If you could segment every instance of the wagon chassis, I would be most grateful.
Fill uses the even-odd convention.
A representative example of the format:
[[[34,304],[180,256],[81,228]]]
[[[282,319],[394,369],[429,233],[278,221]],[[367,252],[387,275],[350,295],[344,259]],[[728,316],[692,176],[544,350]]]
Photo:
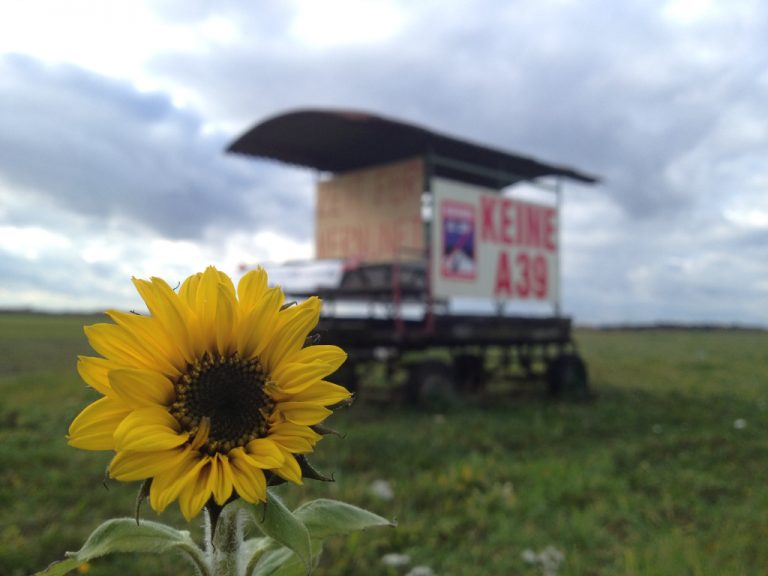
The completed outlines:
[[[336,378],[355,393],[366,395],[366,378],[373,364],[384,362],[389,379],[399,372],[405,372],[406,378],[402,387],[388,390],[413,403],[425,403],[459,394],[482,394],[492,383],[511,390],[517,383],[543,380],[551,396],[578,398],[589,398],[586,369],[573,340],[571,319],[562,317],[491,316],[450,314],[445,302],[430,302],[419,291],[394,285],[391,291],[355,289],[324,290],[318,293],[330,314],[322,316],[316,329],[320,341],[339,345],[349,353],[348,360]],[[368,307],[369,315],[349,317],[337,314],[337,307],[356,300]],[[403,304],[426,302],[424,315],[416,319],[402,317]],[[349,277],[359,279],[368,267],[362,266]],[[375,317],[374,310],[383,308],[383,314]],[[382,265],[370,267],[381,273]]]
[[[410,401],[426,401],[432,396],[468,392],[481,392],[492,383],[536,378],[545,379],[550,394],[588,397],[587,372],[571,336],[571,320],[560,315],[559,287],[550,299],[554,308],[552,317],[525,317],[504,315],[502,307],[493,316],[451,315],[445,302],[433,300],[433,294],[454,295],[434,288],[428,269],[429,252],[404,259],[402,251],[416,248],[401,238],[396,250],[390,254],[325,253],[334,251],[323,248],[321,258],[359,258],[364,263],[339,285],[319,293],[332,312],[338,302],[365,302],[371,314],[355,317],[332,313],[322,317],[317,329],[322,341],[340,345],[348,351],[349,359],[335,379],[358,392],[374,361],[384,360],[389,374],[403,369],[408,373],[404,390]],[[430,199],[432,212],[427,219],[422,211],[425,246],[429,246],[431,220],[436,218],[433,183],[441,179],[499,192],[522,181],[553,192],[557,214],[560,210],[562,178],[590,185],[599,182],[596,177],[579,171],[435,132],[416,125],[353,110],[305,109],[284,113],[258,123],[228,146],[228,151],[314,169],[319,174],[341,175],[375,169],[419,158],[421,169],[420,195]],[[396,196],[398,185],[409,191],[405,172],[398,172],[387,192]],[[402,315],[403,305],[410,303],[421,305],[422,313],[417,319]],[[355,205],[360,196],[342,196]],[[555,178],[554,186],[540,180],[544,178]],[[554,266],[559,271],[559,257],[556,252]],[[383,314],[371,313],[377,307]],[[551,244],[559,246],[559,238]]]

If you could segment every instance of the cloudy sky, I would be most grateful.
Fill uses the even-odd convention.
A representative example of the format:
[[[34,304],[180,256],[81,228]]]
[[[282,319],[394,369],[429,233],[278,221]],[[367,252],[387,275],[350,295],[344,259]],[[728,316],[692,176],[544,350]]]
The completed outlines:
[[[222,153],[227,144],[260,119],[299,107],[338,107],[368,110],[602,176],[600,187],[565,185],[563,280],[564,311],[581,323],[670,321],[768,323],[768,4],[760,0],[720,2],[701,0],[533,0],[417,1],[379,0],[169,1],[1,0],[0,5],[0,306],[63,310],[139,306],[129,278],[159,275],[173,283],[211,263],[236,276],[239,264],[312,257],[313,173]]]

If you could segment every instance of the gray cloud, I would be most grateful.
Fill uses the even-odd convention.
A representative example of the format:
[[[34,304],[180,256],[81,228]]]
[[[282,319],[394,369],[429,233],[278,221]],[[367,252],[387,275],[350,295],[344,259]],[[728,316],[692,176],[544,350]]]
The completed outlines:
[[[244,128],[257,119],[286,108],[311,104],[368,108],[497,145],[584,167],[602,174],[611,185],[604,190],[635,218],[653,218],[685,213],[697,199],[689,189],[668,181],[666,172],[690,150],[713,137],[712,131],[731,109],[742,106],[758,119],[767,85],[756,86],[754,78],[768,67],[768,15],[761,4],[750,4],[748,11],[728,7],[714,19],[683,26],[664,18],[657,4],[595,1],[557,4],[480,2],[469,5],[407,10],[413,16],[400,34],[385,44],[310,50],[289,41],[275,42],[275,31],[260,40],[223,49],[203,57],[163,55],[154,62],[155,69],[190,85],[204,77],[206,86],[196,85],[208,108],[231,125]],[[254,12],[243,12],[238,19],[246,33],[261,20]]]
[[[24,56],[4,56],[0,61],[0,173],[4,180],[64,210],[104,219],[117,218],[134,221],[138,227],[172,238],[200,239],[212,230],[249,230],[267,227],[293,237],[306,237],[310,220],[305,191],[294,189],[291,179],[271,165],[247,163],[223,155],[227,138],[219,134],[205,135],[202,117],[175,108],[167,95],[141,93],[127,84],[104,78],[71,66],[46,66]],[[287,205],[295,208],[307,225],[288,224],[281,217]]]

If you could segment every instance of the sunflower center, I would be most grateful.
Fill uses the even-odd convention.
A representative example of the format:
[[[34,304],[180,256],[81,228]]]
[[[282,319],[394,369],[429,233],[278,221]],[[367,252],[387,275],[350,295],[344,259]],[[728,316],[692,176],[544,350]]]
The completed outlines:
[[[245,360],[236,355],[222,357],[205,354],[202,358],[187,366],[186,372],[175,382],[176,400],[171,407],[170,413],[174,416],[184,429],[195,435],[204,417],[210,420],[210,430],[207,443],[200,449],[210,454],[225,453],[254,439],[266,436],[269,428],[268,420],[276,404],[264,389],[269,379],[258,359]]]

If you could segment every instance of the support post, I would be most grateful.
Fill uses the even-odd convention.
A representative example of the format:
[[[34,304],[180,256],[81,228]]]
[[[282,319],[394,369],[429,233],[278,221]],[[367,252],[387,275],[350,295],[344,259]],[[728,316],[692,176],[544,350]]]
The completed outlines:
[[[554,311],[555,317],[561,317],[562,308],[561,310],[562,266],[562,239],[563,235],[562,230],[562,181],[560,176],[557,176],[554,189],[556,200],[557,222],[557,242],[556,263],[557,277],[556,296],[554,306]]]

